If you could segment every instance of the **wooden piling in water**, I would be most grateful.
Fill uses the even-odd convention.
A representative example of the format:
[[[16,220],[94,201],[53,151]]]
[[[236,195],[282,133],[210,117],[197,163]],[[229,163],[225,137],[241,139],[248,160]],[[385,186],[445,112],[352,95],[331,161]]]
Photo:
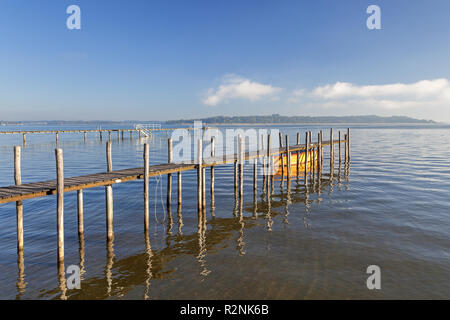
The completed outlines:
[[[244,144],[243,139],[240,135],[239,138],[239,156],[238,154],[239,160],[239,194],[241,200],[243,197],[243,183],[244,159]]]
[[[172,188],[172,174],[170,173],[168,174],[167,175],[167,207],[169,210],[171,206]],[[172,163],[174,161],[173,160],[172,139],[170,137],[168,140],[168,163]]]
[[[57,204],[57,255],[59,264],[64,261],[64,182],[63,159],[63,153],[62,149],[55,149],[57,179],[56,180]]]
[[[339,164],[341,164],[341,132],[339,129],[338,134],[338,140],[339,138],[338,149],[339,149],[338,152]]]
[[[307,172],[308,174],[308,163],[309,145],[309,132],[306,132],[305,135],[305,147],[306,145],[305,152],[305,160],[304,165],[305,163],[304,173],[305,177],[304,178],[304,184],[307,185],[308,181]]]
[[[105,187],[106,197],[106,225],[107,239],[112,241],[113,237],[113,196],[112,187],[113,186],[109,185]],[[106,143],[107,166],[107,171],[110,172],[112,171],[112,161],[111,146],[111,142]]]
[[[84,132],[84,142],[88,141],[87,140],[87,134],[88,133]]]
[[[59,139],[58,134],[57,132],[55,135],[56,144],[58,144]]]
[[[79,190],[77,190],[77,208],[78,228],[78,235],[81,236],[83,235],[84,231],[84,214],[83,195],[83,190],[81,189]]]
[[[323,160],[324,156],[323,147],[324,149],[323,140],[323,133],[321,129],[320,132],[320,139],[322,143],[321,142],[321,146],[320,159],[319,158],[321,165],[321,170],[323,173]]]
[[[145,142],[144,147],[144,152],[143,156],[144,162],[144,231],[147,233],[149,229],[149,144]]]
[[[16,201],[16,216],[17,248],[17,252],[20,254],[23,250],[23,206],[22,201]],[[20,146],[14,146],[14,175],[15,185],[21,185],[21,150]]]
[[[286,133],[285,139],[286,149],[287,174],[287,179],[289,182],[291,175],[291,158],[289,146],[289,137]]]
[[[321,160],[322,146],[322,142],[320,133],[318,133],[318,140],[317,157],[317,162],[318,180],[319,180],[321,175],[322,169],[321,163],[320,158]]]
[[[197,149],[197,166],[198,164],[197,171],[197,194],[198,206],[198,210],[200,214],[199,217],[201,217],[202,205],[202,181],[203,183],[202,174],[202,149],[203,151],[202,144],[202,140],[198,138]],[[202,223],[200,219],[199,224]]]
[[[214,165],[212,165],[210,170],[210,191],[211,203],[211,207],[214,208],[215,206],[214,183],[215,185],[215,172]],[[213,136],[211,139],[211,158],[214,158],[215,156],[215,139]]]
[[[347,153],[348,161],[350,161],[350,128],[347,128]]]
[[[121,140],[124,140],[124,130],[121,130]]]
[[[299,176],[300,164],[300,151],[297,151],[297,157],[296,166],[296,170],[297,180]],[[297,145],[300,145],[301,137],[300,132],[297,132]]]
[[[333,130],[331,127],[330,132],[330,174],[333,174],[334,168],[334,151],[333,134]]]
[[[281,171],[281,178],[283,182],[284,176],[284,158],[282,154],[280,155]],[[283,149],[283,136],[281,132],[279,134],[279,145],[280,151],[282,147]]]
[[[346,165],[348,158],[347,151],[348,153],[347,144],[347,134],[344,134],[344,161]]]
[[[26,134],[23,134],[23,145],[25,148],[26,144]]]
[[[270,190],[271,178],[269,180],[269,176],[272,177],[273,176],[271,170],[273,169],[272,166],[273,165],[271,161],[271,134],[268,134],[267,137],[267,168],[266,172],[267,174],[266,179],[267,195],[269,198]]]

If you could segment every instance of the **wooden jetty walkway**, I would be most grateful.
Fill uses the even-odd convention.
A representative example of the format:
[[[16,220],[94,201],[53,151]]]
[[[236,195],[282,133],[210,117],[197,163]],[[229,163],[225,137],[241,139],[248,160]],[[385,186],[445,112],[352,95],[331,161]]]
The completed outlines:
[[[342,158],[342,144],[345,164],[347,167],[350,160],[350,128],[341,140],[341,131],[338,132],[338,139],[334,139],[333,129],[330,129],[330,140],[323,140],[322,130],[318,133],[316,143],[312,139],[312,133],[309,131],[304,134],[304,144],[300,140],[301,136],[298,132],[296,145],[289,145],[289,136],[279,135],[279,147],[272,148],[271,133],[261,137],[261,149],[245,152],[245,144],[241,135],[237,136],[238,154],[215,156],[215,137],[210,140],[211,153],[209,157],[203,159],[202,137],[197,140],[197,160],[180,163],[173,163],[172,139],[168,138],[168,163],[149,165],[149,143],[144,144],[143,160],[144,167],[112,171],[111,141],[106,142],[106,172],[65,178],[63,168],[63,149],[55,148],[56,168],[56,179],[23,184],[21,182],[21,146],[14,146],[14,177],[15,185],[0,187],[0,203],[16,202],[17,242],[19,273],[23,272],[23,200],[56,194],[57,245],[58,259],[58,272],[64,279],[64,192],[77,191],[78,232],[80,239],[84,237],[84,228],[83,189],[105,186],[106,214],[106,237],[108,242],[114,239],[113,226],[113,185],[134,180],[143,179],[144,211],[143,216],[146,239],[148,239],[149,221],[149,177],[167,175],[167,209],[170,210],[172,198],[172,175],[177,173],[178,205],[180,209],[182,201],[182,171],[197,170],[197,202],[199,230],[206,227],[206,175],[205,168],[211,167],[210,196],[211,207],[214,207],[214,167],[234,162],[234,188],[235,196],[239,195],[239,199],[243,199],[243,174],[245,161],[253,163],[253,198],[256,202],[258,177],[258,162],[261,162],[263,185],[269,204],[274,184],[274,175],[280,175],[282,184],[286,176],[288,187],[293,176],[298,180],[301,176],[306,189],[310,183],[320,183],[324,165],[324,148],[329,147],[329,172],[331,179],[334,173],[335,145],[338,145],[338,160],[340,165]],[[297,160],[293,166],[291,162],[293,158]],[[279,170],[274,170],[275,165],[279,165]]]

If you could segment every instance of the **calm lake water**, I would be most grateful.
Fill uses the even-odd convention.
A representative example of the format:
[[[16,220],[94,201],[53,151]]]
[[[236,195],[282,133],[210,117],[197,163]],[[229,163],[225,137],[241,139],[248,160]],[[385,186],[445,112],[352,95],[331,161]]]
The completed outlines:
[[[114,185],[114,244],[108,247],[106,240],[104,187],[84,190],[85,234],[81,289],[66,290],[68,299],[356,299],[405,298],[450,299],[450,126],[352,126],[351,147],[352,157],[348,175],[338,175],[338,165],[332,182],[325,173],[322,183],[305,191],[302,181],[293,180],[290,192],[277,181],[271,201],[270,212],[262,192],[262,175],[259,176],[257,214],[254,210],[251,165],[246,166],[242,215],[234,196],[232,165],[216,167],[215,197],[216,207],[212,218],[207,190],[206,232],[197,233],[196,175],[195,171],[183,173],[182,226],[177,211],[176,175],[174,179],[172,212],[167,212],[165,205],[166,177],[150,179],[150,248],[146,246],[143,229],[143,180]],[[57,299],[61,297],[56,262],[56,197],[49,196],[24,201],[24,279],[20,280],[17,260],[15,203],[0,204],[0,299]],[[102,142],[92,133],[84,143],[83,134],[59,134],[59,147],[63,148],[65,177],[106,171],[105,134]],[[27,145],[22,150],[22,183],[55,179],[55,135],[36,134],[27,136]],[[65,266],[81,264],[77,226],[76,192],[65,193]],[[143,140],[126,138],[120,142],[114,133],[112,139],[113,170],[142,166]],[[13,185],[13,145],[22,143],[22,135],[0,135],[0,186]],[[149,141],[151,164],[167,162],[167,139],[165,133],[158,133]],[[297,131],[313,130],[315,141],[319,129],[324,129],[324,137],[328,140],[329,126],[292,126],[276,127],[295,141]],[[381,269],[381,290],[367,290],[368,265],[378,265]],[[21,127],[0,127],[5,130],[56,129],[52,127]],[[323,163],[328,174],[328,148]],[[334,126],[335,134],[339,130],[344,131],[347,126]],[[209,169],[207,169],[207,189],[209,185]],[[66,126],[60,129],[78,128]]]

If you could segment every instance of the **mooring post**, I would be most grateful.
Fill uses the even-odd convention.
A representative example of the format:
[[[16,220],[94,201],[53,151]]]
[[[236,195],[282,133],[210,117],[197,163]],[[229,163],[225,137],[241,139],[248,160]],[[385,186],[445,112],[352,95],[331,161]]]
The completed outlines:
[[[108,131],[108,141],[111,141],[111,131]]]
[[[23,208],[22,201],[16,201],[16,212],[17,234],[17,252],[20,253],[23,251]],[[14,146],[14,175],[15,185],[21,185],[21,146]]]
[[[348,156],[347,151],[348,153],[347,142],[347,134],[344,134],[344,158],[345,164],[347,164]]]
[[[289,145],[289,137],[286,133],[285,141],[286,139],[285,145],[286,143],[286,147],[287,171],[287,178],[288,182],[290,181],[291,171],[291,157]]]
[[[177,180],[178,195],[178,199],[177,203],[178,207],[181,207],[182,201],[182,175],[181,170],[179,173],[178,171]]]
[[[280,154],[281,172],[281,180],[283,184],[284,176],[284,160],[283,153],[281,153],[281,149],[283,148],[283,136],[281,132],[279,134],[279,144]]]
[[[25,148],[26,144],[26,135],[24,132],[23,137],[23,145]]]
[[[318,135],[318,140],[317,157],[317,165],[318,179],[320,183],[320,177],[322,169],[320,159],[321,159],[321,155],[322,145],[321,136],[319,132]]]
[[[323,140],[323,133],[321,129],[320,132],[320,138],[322,143],[321,144],[321,153],[320,151],[321,156],[319,160],[320,160],[321,165],[321,169],[323,169],[323,147],[324,149]]]
[[[144,147],[144,152],[143,156],[144,160],[144,231],[148,233],[149,227],[149,144],[145,142]]]
[[[300,164],[300,152],[298,149],[297,152],[296,157],[297,155],[296,162],[296,172],[297,180],[299,176]],[[297,132],[297,148],[300,144],[301,138],[300,132]]]
[[[210,179],[210,191],[211,203],[211,207],[214,208],[215,206],[214,186],[215,182],[215,172],[214,165],[211,166]],[[211,158],[214,158],[215,156],[215,139],[213,136],[211,139]]]
[[[61,264],[64,260],[64,184],[63,153],[62,149],[55,149],[57,177],[56,182],[57,204],[57,239],[58,245],[57,250],[58,260],[58,264]]]
[[[58,133],[57,131],[55,136],[56,140],[56,143],[57,145],[59,140]]]
[[[350,128],[347,128],[347,150],[348,148],[347,153],[348,161],[350,161],[350,157],[351,159],[350,154]]]
[[[271,160],[271,134],[268,134],[267,137],[267,179],[266,177],[267,183],[266,181],[267,187],[267,194],[269,197],[270,191],[270,186],[272,181],[268,181],[271,180],[272,180],[271,177],[273,177],[273,171],[272,173],[273,168],[273,164]]]
[[[339,141],[338,146],[339,150],[338,150],[339,166],[341,163],[341,132],[339,129],[338,133],[338,137]]]
[[[239,180],[239,195],[241,200],[243,196],[243,182],[244,176],[243,178],[244,164],[244,145],[242,136],[239,135]]]
[[[172,174],[170,173],[168,174],[167,175],[167,207],[169,210],[171,206],[172,186]],[[172,144],[172,140],[170,137],[168,140],[168,162],[169,164],[173,162],[173,155]]]
[[[202,170],[202,212],[204,213],[206,209],[206,167],[203,167]]]
[[[202,180],[203,182],[202,175],[202,139],[198,139],[197,148],[197,162],[198,166],[197,175],[197,192],[198,208],[199,216],[200,218],[201,219],[202,203]],[[200,219],[199,223],[199,224],[202,223]]]
[[[308,164],[309,146],[309,132],[306,132],[305,135],[305,155],[304,170],[305,178],[304,176],[304,181],[305,185],[307,185],[308,179],[307,175],[308,171]]]
[[[266,174],[266,156],[263,152],[262,166],[263,182],[263,191],[265,190],[266,182],[267,179]],[[265,135],[261,134],[261,145],[260,152],[264,150],[264,136]]]
[[[84,232],[84,216],[83,197],[83,190],[81,189],[79,190],[77,190],[77,207],[78,227],[78,234],[80,238],[83,234]]]
[[[235,160],[234,158],[234,189],[235,195],[237,194],[238,184],[238,163],[237,158],[238,158],[239,154],[239,149],[237,153],[237,157]],[[239,139],[235,139],[235,141],[237,140]]]
[[[333,134],[333,130],[334,129],[330,128],[330,174],[333,174],[334,168],[334,147]]]
[[[113,237],[113,196],[112,187],[112,185],[105,186],[106,196],[106,223],[107,239],[112,241]],[[107,172],[112,172],[112,161],[111,146],[111,142],[106,143],[107,166]]]

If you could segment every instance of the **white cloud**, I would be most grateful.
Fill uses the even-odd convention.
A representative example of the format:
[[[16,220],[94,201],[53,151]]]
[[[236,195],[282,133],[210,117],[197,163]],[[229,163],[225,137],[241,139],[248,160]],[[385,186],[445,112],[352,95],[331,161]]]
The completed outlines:
[[[424,107],[441,106],[450,104],[450,82],[446,79],[435,79],[433,80],[424,80],[409,84],[401,83],[378,85],[358,85],[346,82],[338,82],[317,87],[310,91],[306,91],[303,89],[294,90],[291,95],[290,102],[296,102],[300,101],[318,104],[326,108],[341,108],[347,106],[363,105],[375,109],[393,110],[394,109],[408,109]]]
[[[252,101],[255,101],[264,97],[273,95],[281,90],[268,84],[263,84],[256,82],[234,75],[229,75],[224,77],[222,82],[216,89],[210,88],[207,95],[202,102],[207,105],[214,106],[230,99],[244,99]]]

